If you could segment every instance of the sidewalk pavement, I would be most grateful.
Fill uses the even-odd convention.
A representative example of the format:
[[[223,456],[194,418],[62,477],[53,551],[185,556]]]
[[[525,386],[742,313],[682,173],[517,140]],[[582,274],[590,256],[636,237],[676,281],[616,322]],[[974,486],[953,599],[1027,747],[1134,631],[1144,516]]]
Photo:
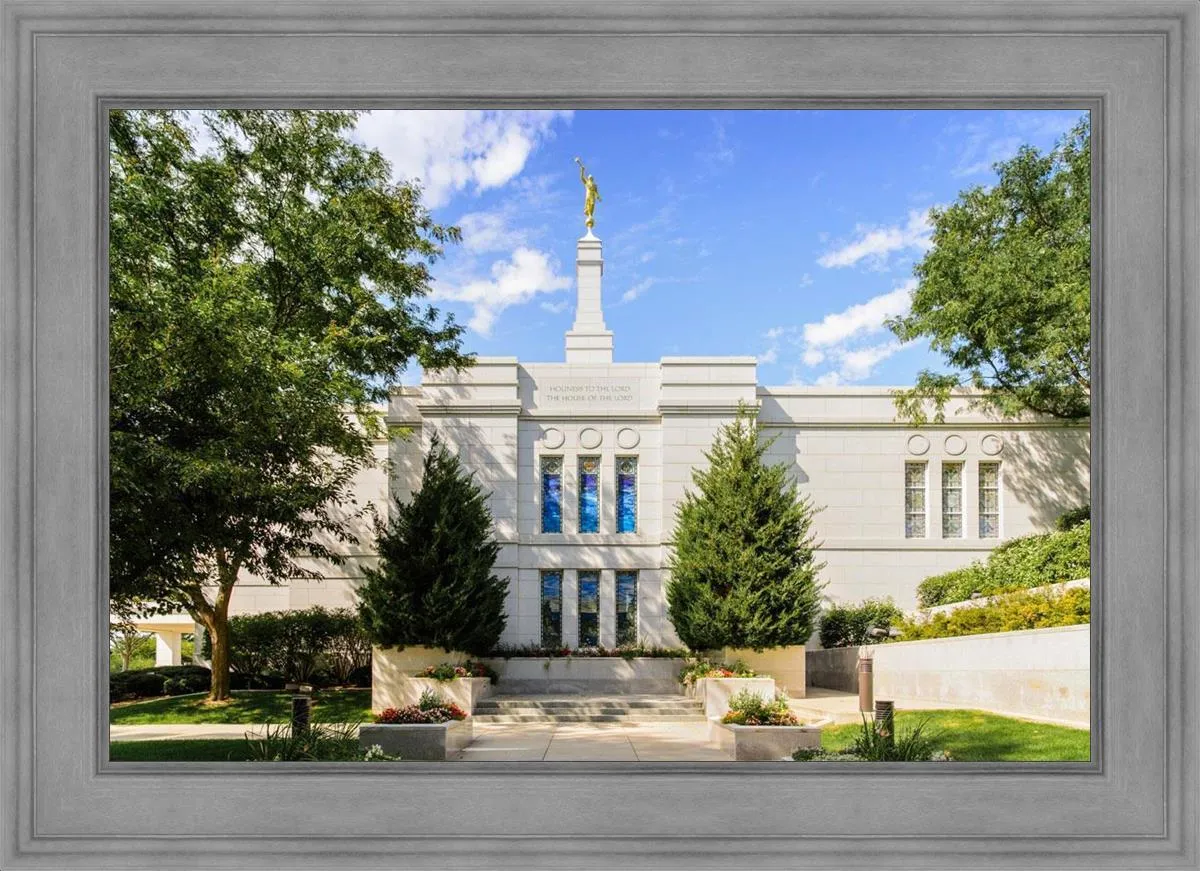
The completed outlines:
[[[728,761],[727,755],[708,742],[708,721],[653,723],[477,724],[474,728],[475,739],[456,758],[469,761]],[[263,725],[233,724],[166,724],[162,725],[119,725],[110,727],[110,741],[208,739],[241,739],[247,731],[262,731]]]
[[[836,724],[861,722],[858,695],[829,689],[809,687],[805,698],[789,699],[789,707],[800,716],[828,718]],[[945,702],[902,698],[893,699],[897,711],[946,709],[956,706]]]

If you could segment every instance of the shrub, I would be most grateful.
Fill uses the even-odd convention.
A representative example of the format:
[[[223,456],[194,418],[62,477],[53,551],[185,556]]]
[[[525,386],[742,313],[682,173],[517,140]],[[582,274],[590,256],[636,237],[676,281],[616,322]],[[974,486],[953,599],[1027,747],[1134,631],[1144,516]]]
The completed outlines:
[[[817,578],[824,565],[816,560],[817,544],[811,530],[814,510],[810,501],[801,495],[785,464],[766,464],[764,457],[772,442],[762,438],[757,420],[741,405],[735,420],[720,430],[706,455],[707,468],[692,471],[693,487],[679,503],[669,565],[670,579],[667,589],[668,614],[681,641],[694,651],[727,647],[759,649],[805,644],[812,632],[820,605],[821,584]]]
[[[898,625],[905,641],[1074,625],[1090,622],[1090,589],[1079,587],[1059,592],[1018,592],[1005,595],[992,602],[975,606],[962,607],[949,613],[935,614],[924,620],[904,620]]]
[[[500,548],[493,535],[493,521],[485,494],[457,459],[435,439],[425,458],[421,486],[408,503],[395,501],[388,522],[376,526],[377,546],[380,559],[378,567],[365,570],[365,580],[358,589],[360,617],[372,642],[385,647],[421,645],[484,655],[498,643],[506,623],[504,605],[509,583],[492,572]]]
[[[469,715],[457,705],[446,701],[442,696],[431,691],[427,691],[422,694],[417,704],[396,708],[387,708],[375,716],[375,722],[379,724],[430,724],[443,723],[452,720],[463,720]]]
[[[983,596],[1080,579],[1090,575],[1090,521],[1085,519],[1065,530],[1016,538],[1002,544],[992,551],[985,563],[977,562],[963,568],[925,579],[918,587],[918,601],[922,608],[971,599],[976,593]]]
[[[766,700],[746,689],[732,696],[729,703],[731,709],[722,717],[722,722],[728,724],[751,726],[792,726],[799,725],[799,721],[795,714],[788,708],[786,696],[778,695],[774,700]]]
[[[894,761],[932,761],[939,756],[948,760],[948,754],[936,748],[943,738],[940,732],[928,733],[928,718],[921,719],[907,729],[897,729],[894,737],[888,734],[882,721],[869,721],[864,714],[860,732],[850,750],[853,755],[865,761],[889,762]]]
[[[252,685],[258,686],[254,676],[278,676],[285,682],[321,683],[330,682],[345,683],[354,670],[370,664],[370,644],[355,614],[348,609],[330,610],[317,606],[304,610],[275,611],[235,616],[229,619],[231,671]],[[205,656],[211,655],[211,643],[206,633],[203,648]]]
[[[1090,521],[1090,504],[1084,504],[1068,511],[1058,517],[1055,523],[1056,529],[1060,531],[1067,531],[1074,528],[1082,523],[1086,521]]]
[[[819,633],[821,645],[825,648],[856,646],[885,640],[886,636],[874,637],[869,634],[872,628],[888,630],[903,616],[903,612],[889,599],[868,599],[857,605],[834,605],[822,616]]]
[[[202,666],[183,665],[179,666],[158,666],[151,668],[112,673],[109,677],[110,701],[114,702],[202,691],[208,689],[211,679],[210,670]],[[172,693],[167,693],[166,684],[168,680],[172,681]]]
[[[497,683],[498,675],[495,671],[483,662],[475,660],[468,660],[461,665],[454,665],[450,663],[441,663],[435,666],[427,666],[418,676],[429,678],[440,681],[451,681],[459,678],[476,677],[487,677],[493,685]]]
[[[356,736],[357,724],[311,723],[308,728],[294,732],[289,725],[267,725],[262,733],[245,733],[249,747],[248,758],[252,761],[273,761],[282,762],[305,761],[361,761],[368,758],[365,752],[359,747]],[[369,759],[377,759],[382,757],[372,755]]]
[[[679,681],[686,686],[690,686],[700,679],[710,678],[753,677],[757,674],[739,659],[729,666],[722,663],[716,663],[706,659],[694,659],[680,671]]]

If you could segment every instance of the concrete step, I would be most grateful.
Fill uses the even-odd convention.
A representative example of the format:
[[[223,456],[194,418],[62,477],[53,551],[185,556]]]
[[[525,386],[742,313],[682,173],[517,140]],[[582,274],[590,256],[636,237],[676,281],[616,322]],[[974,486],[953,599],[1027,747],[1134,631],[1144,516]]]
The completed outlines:
[[[701,710],[701,704],[690,698],[679,696],[664,698],[598,698],[583,696],[572,698],[553,697],[541,698],[535,696],[517,697],[492,696],[475,703],[475,711],[490,710],[558,710],[562,711],[579,710],[632,710],[643,711],[666,710]]]
[[[610,723],[692,721],[703,719],[703,710],[698,702],[680,695],[660,696],[655,695],[599,696],[570,695],[566,696],[508,696],[501,695],[484,698],[475,704],[474,718],[477,723],[515,724],[520,723]]]
[[[649,716],[642,714],[587,714],[549,713],[532,713],[476,714],[472,717],[477,724],[543,724],[566,723],[627,723],[700,722],[705,719],[701,713],[695,712]]]

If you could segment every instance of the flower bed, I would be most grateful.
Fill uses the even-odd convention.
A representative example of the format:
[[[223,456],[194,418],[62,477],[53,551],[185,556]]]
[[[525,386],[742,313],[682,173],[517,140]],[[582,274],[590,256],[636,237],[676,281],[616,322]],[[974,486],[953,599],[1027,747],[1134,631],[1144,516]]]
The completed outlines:
[[[485,663],[475,660],[468,660],[460,665],[446,662],[427,666],[417,674],[417,676],[445,682],[461,678],[487,678],[494,685],[497,680],[497,672]]]
[[[776,695],[776,683],[772,677],[708,677],[699,679],[687,689],[687,694],[698,701],[703,705],[705,715],[709,717],[723,717],[730,710],[732,700],[742,693],[749,692],[765,701],[773,700]]]
[[[375,723],[361,726],[359,730],[359,745],[364,749],[378,747],[380,752],[406,760],[446,760],[469,744],[473,737],[473,727],[466,711],[433,692],[425,692],[416,705],[386,709],[375,716]]]
[[[378,724],[402,724],[441,723],[453,720],[464,720],[469,714],[455,703],[447,701],[437,694],[428,691],[421,696],[418,703],[398,708],[387,708],[375,716],[374,722]]]
[[[766,699],[748,690],[742,690],[730,700],[730,709],[722,718],[710,718],[710,739],[738,761],[773,761],[791,758],[797,750],[820,749],[821,728],[827,721],[804,725],[788,707],[786,698],[782,696]]]
[[[739,660],[730,664],[718,663],[705,659],[693,659],[682,669],[679,675],[679,681],[687,688],[694,687],[698,681],[709,678],[744,678],[755,677],[756,673]]]

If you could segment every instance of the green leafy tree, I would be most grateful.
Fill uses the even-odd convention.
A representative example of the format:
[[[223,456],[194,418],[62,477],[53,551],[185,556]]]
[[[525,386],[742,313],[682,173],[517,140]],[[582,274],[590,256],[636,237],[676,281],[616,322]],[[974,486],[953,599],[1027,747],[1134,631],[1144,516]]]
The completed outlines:
[[[414,358],[428,368],[458,368],[471,362],[459,352],[461,327],[421,301],[430,291],[429,265],[459,233],[433,222],[413,184],[393,183],[389,166],[379,153],[352,143],[353,112],[221,111],[201,115],[211,145],[203,151],[178,112],[118,111],[110,118],[110,574],[114,611],[186,611],[207,630],[211,644],[211,700],[226,699],[229,691],[229,605],[238,579],[248,573],[273,584],[304,577],[319,578],[318,559],[338,564],[340,544],[352,542],[364,509],[353,502],[352,481],[375,461],[371,444],[385,429],[377,403]]]
[[[928,340],[931,348],[944,356],[949,373],[921,371],[913,388],[896,392],[895,403],[900,416],[917,424],[944,420],[944,408],[956,390],[967,387],[983,394],[975,403],[1007,415],[1030,412],[1070,421],[1089,417],[1090,405],[1090,128],[1086,117],[1046,155],[1026,145],[1011,159],[995,165],[1000,181],[992,188],[974,187],[961,193],[953,205],[931,211],[932,247],[914,269],[918,281],[909,313],[887,322],[900,341]]]
[[[493,521],[485,494],[455,456],[435,439],[424,461],[421,487],[407,503],[395,499],[388,523],[377,525],[378,568],[366,571],[366,581],[358,588],[360,617],[373,643],[386,647],[419,645],[483,655],[496,647],[506,624],[504,606],[509,582],[499,579],[492,571],[500,547],[493,537]]]
[[[760,438],[758,423],[743,406],[734,421],[719,432],[707,456],[708,468],[693,471],[694,490],[687,493],[678,507],[669,568],[668,613],[681,640],[693,650],[727,647],[760,649],[804,644],[811,634],[820,604],[821,584],[817,577],[824,564],[815,560],[816,544],[811,531],[813,511],[809,498],[801,496],[783,464],[768,465],[763,459],[771,443]]]

